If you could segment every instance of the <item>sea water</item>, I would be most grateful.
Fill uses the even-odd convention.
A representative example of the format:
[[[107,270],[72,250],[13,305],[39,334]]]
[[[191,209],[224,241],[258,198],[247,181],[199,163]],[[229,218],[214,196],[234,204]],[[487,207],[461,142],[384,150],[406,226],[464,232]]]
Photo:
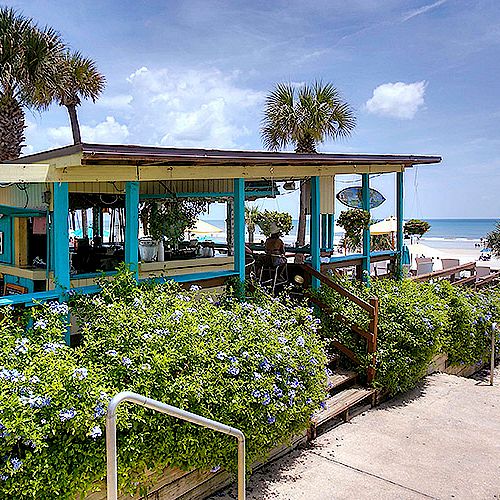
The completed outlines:
[[[482,244],[481,239],[485,238],[487,234],[494,229],[498,219],[426,219],[431,226],[430,230],[419,240],[424,244],[436,248],[466,248],[473,249]],[[283,238],[287,244],[295,242],[298,220],[293,220],[293,228],[289,235],[284,236]],[[225,220],[207,220],[207,221],[225,231]],[[343,234],[343,230],[336,226],[335,229],[335,242],[337,245]],[[225,234],[215,235],[208,238],[216,240],[225,239]],[[255,236],[255,241],[259,241],[265,237],[257,230]],[[306,229],[307,235],[309,232],[309,221],[308,219]]]

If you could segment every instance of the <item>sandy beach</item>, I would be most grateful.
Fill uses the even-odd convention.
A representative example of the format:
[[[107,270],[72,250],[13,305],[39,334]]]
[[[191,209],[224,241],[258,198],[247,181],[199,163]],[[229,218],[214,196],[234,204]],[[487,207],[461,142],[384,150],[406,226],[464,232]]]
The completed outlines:
[[[442,270],[441,258],[455,258],[460,260],[460,264],[465,264],[471,262],[476,262],[478,266],[487,267],[494,270],[500,270],[500,259],[492,257],[491,259],[487,261],[479,260],[481,248],[470,249],[460,248],[439,248],[439,249],[420,243],[413,244],[409,244],[408,247],[410,251],[412,262],[412,268],[416,268],[415,257],[431,257],[434,261],[434,270]]]

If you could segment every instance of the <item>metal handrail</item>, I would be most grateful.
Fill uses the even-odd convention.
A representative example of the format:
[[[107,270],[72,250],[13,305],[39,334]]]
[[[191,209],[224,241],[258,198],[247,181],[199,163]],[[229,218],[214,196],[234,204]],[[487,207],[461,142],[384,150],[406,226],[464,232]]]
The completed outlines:
[[[490,385],[493,386],[494,382],[495,359],[496,334],[497,332],[497,323],[493,323],[492,325],[491,344],[491,348],[490,369]]]
[[[204,427],[232,436],[236,437],[238,441],[238,500],[245,500],[245,436],[240,430],[167,404],[163,403],[129,391],[125,391],[119,393],[112,398],[108,405],[106,419],[106,445],[107,467],[107,500],[118,500],[117,455],[116,430],[116,411],[120,403],[125,402],[129,402],[149,408],[189,422]]]

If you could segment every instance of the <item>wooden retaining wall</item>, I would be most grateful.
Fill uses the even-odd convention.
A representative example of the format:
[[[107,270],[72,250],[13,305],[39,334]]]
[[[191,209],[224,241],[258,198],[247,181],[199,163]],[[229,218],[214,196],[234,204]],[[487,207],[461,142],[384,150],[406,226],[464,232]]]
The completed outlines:
[[[158,478],[148,494],[144,497],[125,495],[120,495],[118,500],[201,500],[229,485],[235,479],[232,475],[222,469],[216,472],[204,471],[197,469],[186,472],[179,469],[169,468]],[[306,431],[290,439],[290,443],[279,446],[273,449],[265,461],[255,463],[252,467],[253,472],[268,463],[281,457],[307,441]],[[106,500],[106,488],[103,483],[100,491],[92,493],[84,498],[86,500]]]

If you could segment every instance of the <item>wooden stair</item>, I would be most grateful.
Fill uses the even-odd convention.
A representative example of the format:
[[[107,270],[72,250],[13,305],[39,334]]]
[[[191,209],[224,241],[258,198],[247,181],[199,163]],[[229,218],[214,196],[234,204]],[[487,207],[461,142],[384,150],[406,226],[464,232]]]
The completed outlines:
[[[333,395],[325,401],[326,405],[325,409],[317,412],[312,416],[308,436],[310,441],[317,436],[317,429],[323,425],[339,416],[341,416],[346,423],[350,418],[349,412],[351,408],[369,399],[373,407],[373,397],[375,394],[375,389],[363,387],[356,385],[346,389]],[[331,378],[335,378],[335,373]],[[344,379],[343,384],[346,383]]]
[[[356,372],[343,369],[340,368],[335,370],[332,374],[327,376],[327,385],[328,391],[332,394],[338,392],[342,389],[344,389],[348,386],[353,385],[357,380],[358,375]]]

